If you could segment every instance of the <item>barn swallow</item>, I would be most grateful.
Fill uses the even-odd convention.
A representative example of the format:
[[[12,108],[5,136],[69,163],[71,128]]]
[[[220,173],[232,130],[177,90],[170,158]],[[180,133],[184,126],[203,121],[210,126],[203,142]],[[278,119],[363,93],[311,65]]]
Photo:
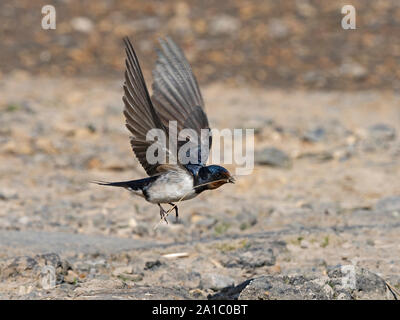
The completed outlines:
[[[160,217],[167,222],[166,217],[167,213],[160,204],[170,204],[175,209],[176,219],[178,219],[178,207],[173,203],[191,199],[206,190],[216,189],[226,183],[235,183],[234,179],[227,169],[221,166],[213,165],[206,166],[208,155],[212,140],[208,119],[204,109],[204,102],[196,79],[188,62],[181,49],[169,38],[160,41],[161,50],[157,51],[158,57],[153,73],[152,96],[150,97],[135,51],[127,36],[124,40],[126,50],[124,93],[123,97],[126,126],[132,135],[130,139],[131,146],[135,155],[148,175],[146,178],[135,180],[116,182],[109,182],[93,181],[97,184],[124,188],[150,202],[158,205],[160,209]],[[192,129],[200,138],[202,129],[208,130],[208,135],[196,141],[197,160],[182,163],[179,159],[174,163],[151,163],[146,156],[147,149],[154,142],[146,140],[146,134],[152,129],[162,130],[168,138],[168,125],[170,121],[176,121],[177,130]],[[172,150],[167,150],[168,157],[172,157]],[[177,151],[183,144],[177,144]]]

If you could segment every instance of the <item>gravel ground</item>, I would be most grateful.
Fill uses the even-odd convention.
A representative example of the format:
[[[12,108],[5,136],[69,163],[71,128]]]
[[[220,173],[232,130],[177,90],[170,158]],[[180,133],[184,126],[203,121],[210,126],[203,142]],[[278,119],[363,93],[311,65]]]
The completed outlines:
[[[78,0],[52,1],[57,13],[56,30],[45,30],[41,29],[41,7],[50,3],[46,0],[2,0],[0,4],[0,33],[1,37],[0,64],[0,74],[14,71],[15,67],[42,75],[97,76],[121,75],[124,69],[122,43],[122,37],[128,35],[133,39],[139,55],[149,57],[142,64],[148,72],[156,59],[154,49],[158,38],[168,35],[178,41],[189,57],[201,84],[208,84],[215,81],[224,81],[229,84],[263,87],[305,88],[339,90],[400,88],[400,75],[398,68],[400,53],[400,4],[398,0],[367,1],[363,0],[352,0],[351,4],[356,8],[356,30],[344,30],[341,26],[343,15],[340,9],[350,1],[338,0],[323,1],[319,0],[245,0],[203,1],[191,0],[181,1],[139,0],[132,1],[122,0]]]
[[[391,91],[330,92],[274,89],[232,88],[221,83],[206,86],[203,90],[211,125],[217,128],[256,128],[256,165],[252,175],[239,177],[236,185],[226,185],[214,192],[205,192],[197,198],[180,204],[180,219],[154,229],[159,220],[158,208],[124,191],[90,184],[91,179],[116,180],[144,177],[144,172],[132,155],[122,113],[121,81],[90,78],[33,76],[22,71],[15,71],[0,79],[0,298],[23,299],[165,299],[291,299],[394,299],[400,287],[400,250],[398,238],[400,226],[400,125],[399,96]],[[56,284],[54,288],[44,287],[46,265],[54,267]],[[355,286],[344,286],[346,266],[354,267]]]

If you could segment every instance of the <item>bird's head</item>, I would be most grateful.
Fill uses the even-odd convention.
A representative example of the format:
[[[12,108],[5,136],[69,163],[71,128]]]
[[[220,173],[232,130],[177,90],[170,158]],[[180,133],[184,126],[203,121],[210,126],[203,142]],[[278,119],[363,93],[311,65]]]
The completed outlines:
[[[215,189],[221,186],[226,183],[233,183],[236,181],[235,180],[231,175],[228,170],[223,167],[215,165],[209,165],[211,166],[204,167],[199,170],[199,177],[201,181],[201,183],[207,183],[207,188],[210,189]]]

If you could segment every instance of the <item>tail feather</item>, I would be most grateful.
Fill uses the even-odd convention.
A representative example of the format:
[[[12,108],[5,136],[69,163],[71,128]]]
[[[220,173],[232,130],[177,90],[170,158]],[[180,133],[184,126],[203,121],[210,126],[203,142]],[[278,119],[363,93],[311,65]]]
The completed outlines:
[[[99,181],[98,181],[94,180],[96,181],[91,181],[91,183],[92,183],[105,186],[125,187],[128,187],[130,181],[113,182]]]
[[[140,179],[136,180],[125,181],[117,182],[96,181],[91,181],[91,183],[94,183],[100,185],[106,186],[121,187],[126,188],[133,191],[141,190],[151,182],[155,179],[153,177],[149,177],[149,178]]]

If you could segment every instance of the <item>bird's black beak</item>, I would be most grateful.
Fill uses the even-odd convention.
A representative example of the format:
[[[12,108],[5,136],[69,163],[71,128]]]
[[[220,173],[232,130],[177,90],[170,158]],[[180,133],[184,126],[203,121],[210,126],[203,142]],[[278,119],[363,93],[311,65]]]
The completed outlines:
[[[227,181],[229,182],[227,183],[230,183],[234,184],[236,180],[231,176],[232,177],[229,177]]]

